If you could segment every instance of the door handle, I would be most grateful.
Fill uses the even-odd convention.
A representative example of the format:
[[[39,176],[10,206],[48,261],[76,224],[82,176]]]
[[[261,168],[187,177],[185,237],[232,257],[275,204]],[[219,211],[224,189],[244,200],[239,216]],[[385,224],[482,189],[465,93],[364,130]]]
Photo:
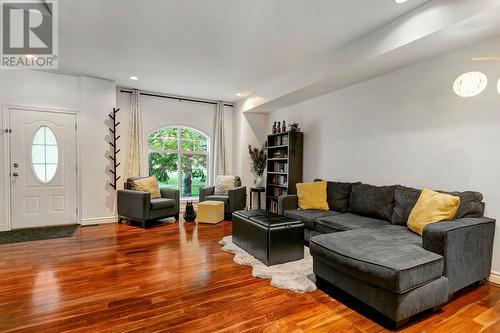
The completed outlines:
[[[18,163],[14,163],[13,166],[14,168],[18,168],[19,166],[19,164]]]
[[[18,177],[19,176],[18,172],[15,172],[11,174],[15,177]]]

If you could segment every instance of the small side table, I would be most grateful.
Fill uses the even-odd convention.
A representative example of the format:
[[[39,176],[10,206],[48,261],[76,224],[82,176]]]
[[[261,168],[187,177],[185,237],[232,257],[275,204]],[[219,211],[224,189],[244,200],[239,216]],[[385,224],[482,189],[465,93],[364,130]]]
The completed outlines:
[[[250,187],[250,209],[253,209],[253,203],[252,205],[253,198],[253,194],[256,193],[257,193],[258,199],[258,209],[261,209],[261,193],[265,192],[266,188],[264,187]]]

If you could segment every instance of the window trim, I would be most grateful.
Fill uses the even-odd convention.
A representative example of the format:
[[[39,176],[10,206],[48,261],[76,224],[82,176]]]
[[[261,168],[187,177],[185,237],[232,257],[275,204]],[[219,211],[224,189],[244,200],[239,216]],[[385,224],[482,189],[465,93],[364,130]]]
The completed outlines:
[[[154,129],[149,132],[146,138],[146,148],[147,146],[146,155],[146,170],[149,170],[149,154],[153,152],[154,153],[171,154],[178,154],[177,169],[178,175],[182,175],[181,164],[183,155],[193,155],[206,156],[207,166],[206,186],[209,186],[211,178],[211,138],[208,134],[201,130],[184,124],[171,124],[173,125],[162,126]],[[167,150],[159,149],[150,149],[148,144],[150,136],[154,133],[160,130],[167,129],[170,128],[177,128],[177,135],[178,149],[174,150],[166,149]],[[181,130],[183,129],[187,129],[198,133],[205,137],[207,141],[207,151],[190,152],[182,150],[182,139]],[[178,185],[177,189],[179,190],[181,195],[180,200],[189,200],[195,197],[182,197],[182,182],[178,178]]]

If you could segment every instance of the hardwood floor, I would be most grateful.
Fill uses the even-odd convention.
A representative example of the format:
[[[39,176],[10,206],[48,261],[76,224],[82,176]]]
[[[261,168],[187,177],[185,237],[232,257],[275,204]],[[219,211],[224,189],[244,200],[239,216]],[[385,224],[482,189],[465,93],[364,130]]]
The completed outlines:
[[[221,251],[218,242],[223,236],[231,234],[231,222],[224,222],[217,225],[197,225],[180,223],[158,225],[145,230],[134,226],[116,224],[82,227],[73,238],[0,245],[0,332],[212,332],[216,331],[295,332],[318,331],[341,332],[381,332],[387,330],[365,315],[365,307],[339,293],[336,299],[319,290],[312,293],[298,294],[269,287],[269,280],[253,278],[250,269],[233,263],[231,254]],[[438,312],[424,314],[399,331],[402,332],[500,332],[500,288],[488,283],[476,288],[471,288],[458,295]]]

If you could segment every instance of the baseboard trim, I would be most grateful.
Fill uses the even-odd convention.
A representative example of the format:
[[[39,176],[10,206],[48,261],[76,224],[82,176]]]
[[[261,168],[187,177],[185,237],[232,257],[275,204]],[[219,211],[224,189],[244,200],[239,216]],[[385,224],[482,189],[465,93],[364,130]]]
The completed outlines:
[[[91,225],[102,224],[117,223],[118,219],[117,216],[109,216],[107,217],[85,218],[81,220],[81,225]]]
[[[489,276],[488,281],[494,284],[499,285],[500,285],[500,273],[492,271],[490,277]]]

